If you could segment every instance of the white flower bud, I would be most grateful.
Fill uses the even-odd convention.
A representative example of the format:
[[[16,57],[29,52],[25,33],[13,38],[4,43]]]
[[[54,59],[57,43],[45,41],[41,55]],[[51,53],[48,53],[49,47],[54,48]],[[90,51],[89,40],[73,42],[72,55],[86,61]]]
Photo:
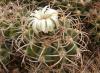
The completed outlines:
[[[54,31],[54,28],[59,26],[58,17],[58,12],[56,10],[52,9],[47,6],[44,7],[44,8],[37,10],[35,10],[33,14],[32,12],[30,16],[32,17],[29,19],[30,21],[29,25],[33,25],[32,26],[34,33],[38,33],[42,31],[42,32],[46,33]]]

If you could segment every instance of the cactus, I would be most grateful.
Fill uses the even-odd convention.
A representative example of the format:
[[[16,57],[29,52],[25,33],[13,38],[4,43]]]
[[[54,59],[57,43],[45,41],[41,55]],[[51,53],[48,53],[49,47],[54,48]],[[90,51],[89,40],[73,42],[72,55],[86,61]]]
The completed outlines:
[[[31,59],[28,59],[30,62],[37,63],[39,68],[39,66],[44,64],[45,65],[49,68],[58,67],[58,68],[62,66],[64,62],[66,65],[67,63],[72,64],[74,64],[76,67],[77,65],[72,59],[72,57],[73,55],[75,59],[75,55],[77,57],[81,57],[81,51],[85,49],[86,51],[86,45],[88,45],[84,42],[84,38],[88,38],[85,32],[81,32],[83,31],[76,29],[78,28],[73,28],[73,24],[74,25],[76,24],[71,23],[70,19],[65,18],[60,20],[58,21],[61,22],[60,26],[53,32],[44,33],[43,31],[39,32],[39,34],[37,34],[33,32],[31,32],[35,30],[28,30],[31,29],[33,28],[25,26],[29,29],[27,30],[30,32],[26,32],[23,38],[22,39],[21,38],[17,42],[16,40],[17,44],[17,45],[20,46],[18,50],[17,48],[17,51],[24,50],[26,56],[27,56]],[[23,40],[23,44],[25,42],[25,43],[22,47],[20,44],[18,45],[18,44],[20,40],[21,43],[21,40]],[[25,36],[26,37],[26,41],[24,38]],[[24,29],[26,29],[25,27]],[[39,63],[41,64],[38,64]]]

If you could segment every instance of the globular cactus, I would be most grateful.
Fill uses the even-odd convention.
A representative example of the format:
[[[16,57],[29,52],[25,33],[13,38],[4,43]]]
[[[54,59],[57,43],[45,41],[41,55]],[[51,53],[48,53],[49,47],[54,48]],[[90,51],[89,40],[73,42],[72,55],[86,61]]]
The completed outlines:
[[[85,32],[83,32],[81,30],[77,29],[77,26],[76,25],[77,23],[76,24],[73,24],[74,23],[74,20],[72,20],[69,18],[69,19],[65,16],[65,18],[61,18],[61,19],[56,18],[56,19],[54,18],[54,20],[53,20],[53,17],[50,19],[51,20],[50,22],[52,22],[52,25],[54,25],[54,26],[48,25],[51,24],[51,23],[48,23],[48,20],[50,17],[47,17],[47,18],[42,18],[40,17],[40,15],[34,14],[34,16],[33,17],[31,17],[31,21],[29,19],[30,23],[29,24],[31,23],[31,25],[28,26],[26,26],[26,28],[23,28],[26,29],[28,32],[25,33],[24,35],[25,37],[23,37],[23,40],[20,38],[19,41],[18,40],[16,41],[17,43],[16,44],[20,47],[17,49],[17,51],[20,51],[23,50],[25,53],[26,56],[28,56],[29,59],[27,59],[29,61],[33,63],[37,63],[38,64],[38,67],[41,66],[41,64],[43,64],[49,68],[58,67],[58,68],[62,66],[63,64],[67,64],[68,62],[69,64],[71,63],[71,64],[73,64],[77,66],[77,64],[73,61],[73,58],[76,58],[76,57],[81,57],[81,52],[82,52],[82,50],[86,50],[86,46],[87,45],[86,42],[84,41],[85,38],[88,38],[87,35]],[[49,15],[50,14],[52,16],[52,12],[49,13],[49,12],[46,14],[46,13],[48,9],[45,9],[44,11],[43,10],[37,11],[37,13],[41,14],[42,15],[41,12],[43,13],[43,16],[42,17],[48,14]],[[44,19],[46,23],[44,23],[45,25],[44,28],[42,28],[43,23],[42,22]],[[58,23],[59,22],[59,26],[54,28],[54,26],[58,25],[56,24],[56,22]],[[50,26],[50,29],[52,27],[53,29],[52,31],[49,31],[49,29],[48,26]],[[18,43],[20,43],[21,41],[24,41],[22,42],[24,45],[22,45],[20,44],[18,45]],[[37,15],[39,18],[36,18]],[[76,26],[75,28],[73,26]],[[56,17],[58,16],[56,15]],[[40,20],[39,18],[41,18]],[[43,29],[45,29],[45,31]],[[38,64],[39,62],[40,64]],[[34,21],[37,20],[37,21]],[[32,20],[33,19],[33,21]],[[55,21],[55,20],[57,20]],[[32,27],[31,26],[32,25]],[[35,30],[37,30],[35,31]],[[27,37],[25,38],[25,37]],[[87,41],[89,41],[87,40]],[[72,57],[74,57],[72,58]],[[52,9],[51,9],[52,10]],[[43,12],[42,11],[43,11]],[[51,14],[50,14],[51,13]],[[35,15],[36,15],[36,16]],[[46,19],[47,19],[47,20]],[[77,20],[78,21],[78,20]],[[48,24],[47,24],[48,23]],[[41,25],[42,24],[42,25]],[[27,28],[27,29],[26,28]],[[46,32],[47,31],[47,32]],[[23,32],[22,32],[23,33]],[[38,33],[37,33],[38,32]],[[20,42],[19,42],[20,41]],[[24,43],[25,43],[25,44]]]

